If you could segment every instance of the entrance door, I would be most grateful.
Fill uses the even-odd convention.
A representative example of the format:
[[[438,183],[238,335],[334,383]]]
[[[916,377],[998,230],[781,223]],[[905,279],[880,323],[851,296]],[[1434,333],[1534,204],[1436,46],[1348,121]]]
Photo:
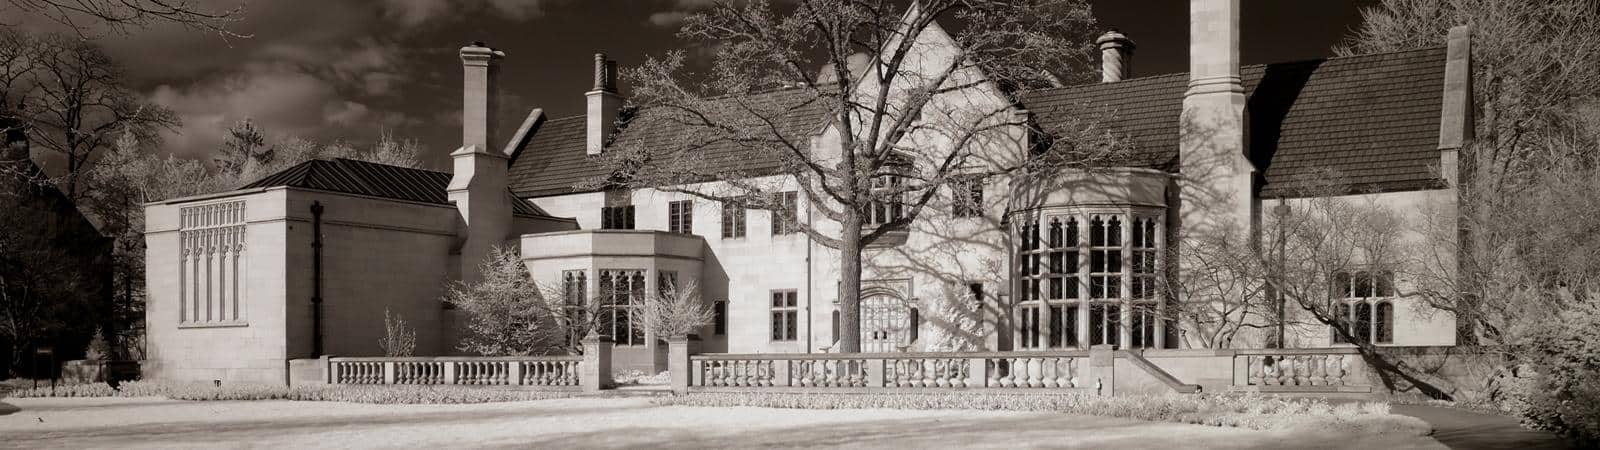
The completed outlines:
[[[879,294],[866,297],[861,301],[862,333],[862,351],[870,353],[896,352],[899,345],[909,344],[909,333],[910,325],[909,310],[902,300],[888,295]]]

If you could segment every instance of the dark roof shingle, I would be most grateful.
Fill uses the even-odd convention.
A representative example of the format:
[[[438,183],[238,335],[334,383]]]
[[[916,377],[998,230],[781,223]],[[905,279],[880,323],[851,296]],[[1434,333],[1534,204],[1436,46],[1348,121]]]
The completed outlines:
[[[1252,159],[1264,175],[1263,197],[1291,195],[1299,178],[1325,168],[1340,172],[1360,191],[1397,191],[1433,188],[1441,184],[1431,167],[1438,163],[1437,143],[1445,56],[1444,47],[1418,50],[1241,67],[1241,77],[1247,96]],[[1089,115],[1110,120],[1103,124],[1123,134],[1133,146],[1126,165],[1177,171],[1179,116],[1188,81],[1187,73],[1178,73],[1102,83],[1021,92],[1018,99],[1046,129]],[[511,191],[524,198],[576,192],[575,186],[606,175],[605,168],[586,155],[584,116],[547,120],[518,150],[509,175]],[[751,95],[748,102],[791,106],[778,125],[785,135],[820,131],[827,118],[826,101],[801,102],[809,90],[791,89]],[[618,141],[670,149],[700,138],[691,127],[675,127],[671,120],[652,120],[644,113],[617,136]],[[699,142],[707,163],[754,173],[778,169],[782,163],[764,152],[749,152],[733,141]]]
[[[449,205],[447,189],[452,174],[440,172],[387,165],[349,159],[339,158],[330,160],[312,160],[288,168],[241,187],[243,189],[287,186],[434,204]],[[512,200],[513,214],[534,217],[550,217],[535,206],[508,193]]]
[[[1445,48],[1429,49],[1242,67],[1241,76],[1246,95],[1251,158],[1264,175],[1263,197],[1292,196],[1298,181],[1327,168],[1340,173],[1358,191],[1400,191],[1432,188],[1441,185],[1434,171],[1440,157],[1437,148],[1445,62]],[[1042,125],[1065,122],[1091,108],[1114,116],[1109,126],[1125,134],[1134,147],[1129,165],[1176,170],[1179,120],[1188,75],[1180,73],[1113,82],[1024,92],[1021,99]]]

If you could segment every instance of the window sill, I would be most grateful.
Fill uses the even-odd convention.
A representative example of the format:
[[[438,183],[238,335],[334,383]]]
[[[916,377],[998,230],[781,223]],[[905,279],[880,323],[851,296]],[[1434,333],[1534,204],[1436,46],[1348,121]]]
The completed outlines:
[[[908,230],[898,230],[885,233],[872,243],[865,246],[867,248],[882,248],[899,246],[907,242],[909,234]],[[870,232],[870,230],[862,230],[865,232]]]
[[[247,327],[249,322],[241,321],[235,322],[217,322],[195,323],[180,323],[177,327],[181,329],[202,328],[230,328]]]

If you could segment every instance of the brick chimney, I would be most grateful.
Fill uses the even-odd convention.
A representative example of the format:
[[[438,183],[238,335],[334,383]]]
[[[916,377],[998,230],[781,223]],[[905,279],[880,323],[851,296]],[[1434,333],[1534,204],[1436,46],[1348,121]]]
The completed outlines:
[[[586,152],[590,155],[597,155],[603,152],[606,140],[614,130],[618,111],[623,99],[618,93],[616,86],[616,69],[615,62],[607,59],[605,53],[596,53],[594,57],[594,88],[585,94],[587,99],[586,132],[587,139]]]
[[[1184,228],[1193,235],[1237,233],[1253,237],[1254,185],[1254,168],[1248,157],[1245,111],[1246,99],[1240,77],[1240,0],[1190,0],[1190,80],[1182,105],[1179,134],[1180,216]]]
[[[1096,42],[1102,53],[1102,82],[1114,82],[1132,78],[1133,56],[1136,44],[1124,34],[1113,28],[1099,37]]]
[[[462,146],[451,154],[453,168],[452,177],[447,188],[448,198],[458,209],[459,215],[457,234],[461,280],[470,284],[479,280],[479,265],[492,248],[503,243],[510,233],[512,208],[507,191],[508,155],[490,148],[490,141],[496,138],[495,129],[497,62],[506,55],[479,42],[475,42],[459,50],[464,72]]]

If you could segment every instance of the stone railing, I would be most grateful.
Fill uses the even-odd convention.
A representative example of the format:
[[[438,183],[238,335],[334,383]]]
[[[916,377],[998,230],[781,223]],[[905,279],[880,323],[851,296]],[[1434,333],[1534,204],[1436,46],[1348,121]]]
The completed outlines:
[[[582,385],[580,367],[584,358],[580,356],[546,356],[539,357],[338,357],[329,359],[329,383],[338,384],[458,385],[525,386],[561,388],[578,388]]]
[[[1368,388],[1367,367],[1355,348],[1331,348],[1327,349],[1267,349],[1235,350],[1234,355],[1234,387],[1266,391],[1335,391]]]
[[[594,391],[611,388],[613,384],[610,369],[611,340],[602,336],[583,340],[583,355],[561,356],[466,357],[324,357],[317,360],[302,360],[313,364],[291,363],[291,371],[308,370],[318,382],[336,384],[519,386],[541,389]],[[306,378],[297,374],[291,378]]]
[[[1095,392],[1100,376],[1091,375],[1088,350],[1053,352],[876,353],[848,354],[721,354],[686,355],[686,377],[674,383],[682,390],[750,390],[773,389],[798,390],[872,390],[905,391],[951,389],[1080,389]]]

